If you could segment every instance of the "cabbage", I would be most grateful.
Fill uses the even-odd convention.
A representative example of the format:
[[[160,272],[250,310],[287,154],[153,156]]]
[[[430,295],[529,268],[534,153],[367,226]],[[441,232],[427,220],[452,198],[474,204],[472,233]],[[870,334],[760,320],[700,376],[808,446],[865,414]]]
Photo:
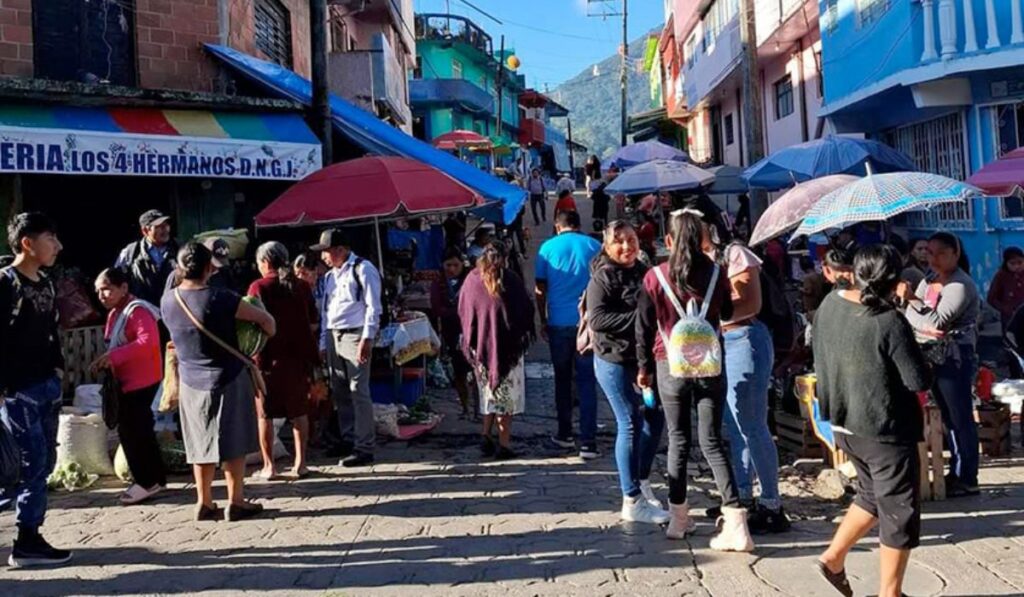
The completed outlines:
[[[267,338],[261,327],[254,323],[238,320],[236,330],[239,350],[244,354],[254,358],[265,346]],[[261,309],[265,309],[263,304],[257,297],[245,296],[242,300]]]

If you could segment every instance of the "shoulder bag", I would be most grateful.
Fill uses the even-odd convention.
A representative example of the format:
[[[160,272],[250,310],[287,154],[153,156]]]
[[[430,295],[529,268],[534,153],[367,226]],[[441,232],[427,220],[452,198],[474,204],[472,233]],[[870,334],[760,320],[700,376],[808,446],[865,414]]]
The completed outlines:
[[[176,300],[183,311],[196,328],[205,335],[230,354],[241,361],[248,368],[254,388],[260,397],[266,396],[267,390],[265,381],[262,374],[254,360],[246,356],[223,340],[211,332],[196,318],[183,299],[180,293],[180,290],[176,288],[174,291]]]

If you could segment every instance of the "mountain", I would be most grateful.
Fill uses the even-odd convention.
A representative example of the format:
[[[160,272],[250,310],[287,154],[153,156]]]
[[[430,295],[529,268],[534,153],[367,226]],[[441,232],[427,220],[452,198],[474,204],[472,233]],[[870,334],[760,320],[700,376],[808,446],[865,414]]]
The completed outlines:
[[[592,64],[577,75],[553,89],[549,95],[570,110],[574,141],[586,145],[589,153],[605,158],[620,146],[620,57],[617,53],[596,64],[598,73],[595,77]],[[650,109],[650,87],[648,74],[639,72],[635,66],[629,69],[627,114],[634,114]],[[659,33],[663,27],[659,27],[630,43],[629,50],[630,62],[634,65],[643,58],[646,42],[651,33]],[[563,124],[559,118],[555,126],[565,132]]]

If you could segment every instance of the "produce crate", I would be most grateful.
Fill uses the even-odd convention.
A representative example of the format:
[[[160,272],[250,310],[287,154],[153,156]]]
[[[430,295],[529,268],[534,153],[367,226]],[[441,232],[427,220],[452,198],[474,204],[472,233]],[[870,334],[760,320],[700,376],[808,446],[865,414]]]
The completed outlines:
[[[927,404],[923,407],[924,425],[924,441],[918,444],[920,467],[920,492],[922,500],[944,500],[946,496],[944,474],[945,458],[943,452],[943,442],[944,430],[939,409],[935,404]]]
[[[975,411],[975,419],[979,426],[980,447],[983,454],[990,457],[1000,457],[1009,455],[1011,448],[1011,437],[1010,430],[1011,416],[1009,407],[1005,405],[998,405],[998,407],[988,407],[980,408]]]
[[[777,443],[779,447],[794,454],[800,458],[822,458],[824,455],[821,444],[813,432],[810,421],[799,415],[793,415],[777,409],[774,414]]]

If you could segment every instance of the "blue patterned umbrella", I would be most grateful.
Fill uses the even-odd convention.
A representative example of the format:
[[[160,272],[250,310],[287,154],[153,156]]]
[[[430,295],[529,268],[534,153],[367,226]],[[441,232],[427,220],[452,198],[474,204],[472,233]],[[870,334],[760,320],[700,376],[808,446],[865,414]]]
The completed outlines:
[[[784,148],[762,159],[745,170],[743,177],[750,186],[775,191],[791,187],[797,183],[828,175],[839,174],[865,175],[867,166],[877,173],[917,170],[910,158],[903,153],[877,141],[829,135],[820,139]]]
[[[794,238],[830,230],[841,229],[856,223],[870,221],[883,221],[903,212],[926,209],[945,203],[960,202],[982,194],[979,188],[942,176],[918,172],[898,172],[884,174],[870,175],[835,190],[821,198],[810,210],[794,234]]]

